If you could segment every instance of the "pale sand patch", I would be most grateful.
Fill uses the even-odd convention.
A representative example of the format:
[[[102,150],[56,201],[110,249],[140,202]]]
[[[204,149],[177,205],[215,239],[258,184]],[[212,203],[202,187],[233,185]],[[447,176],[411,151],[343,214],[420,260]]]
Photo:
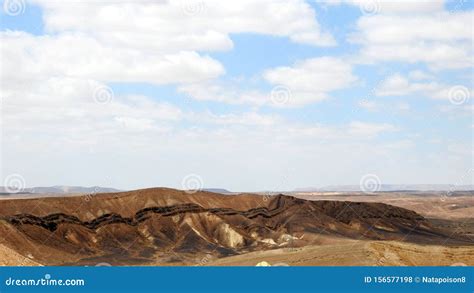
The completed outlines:
[[[474,246],[452,246],[424,245],[394,241],[363,241],[347,240],[332,244],[307,246],[299,248],[287,249],[283,248],[265,251],[252,252],[245,254],[223,258],[206,264],[212,266],[254,266],[260,263],[285,263],[291,266],[402,266],[406,265],[411,266],[449,266],[461,263],[470,266],[474,265]]]
[[[21,255],[13,250],[9,248],[4,245],[0,244],[0,266],[41,266],[40,264],[34,261],[27,257],[25,257]]]

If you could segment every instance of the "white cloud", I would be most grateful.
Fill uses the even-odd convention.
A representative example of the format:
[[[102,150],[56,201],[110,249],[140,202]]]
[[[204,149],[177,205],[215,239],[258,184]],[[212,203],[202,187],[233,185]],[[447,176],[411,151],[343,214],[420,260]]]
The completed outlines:
[[[0,39],[3,45],[1,51],[3,59],[3,69],[2,80],[9,83],[11,79],[24,80],[42,78],[46,76],[55,76],[90,79],[108,82],[146,82],[154,84],[163,84],[199,81],[216,77],[224,72],[222,65],[218,62],[208,57],[200,55],[194,52],[187,52],[183,51],[174,53],[161,54],[129,48],[124,48],[105,45],[94,39],[80,34],[63,34],[55,36],[34,36],[24,32],[0,32]]]
[[[431,74],[421,70],[412,70],[414,71],[410,71],[408,75],[411,79],[415,80],[419,80],[434,79],[434,75]]]
[[[153,122],[155,122],[151,119],[139,118],[124,117],[118,116],[120,117],[115,117],[114,119],[118,124],[126,129],[136,131],[144,131],[149,130],[153,128]]]
[[[271,101],[270,100],[269,95],[257,90],[243,90],[231,84],[222,84],[215,81],[200,83],[182,85],[178,87],[178,91],[187,95],[191,98],[200,101],[212,101],[230,104],[247,104],[260,106]]]
[[[399,74],[395,74],[385,78],[376,89],[376,95],[381,96],[403,96],[411,94],[418,92],[423,92],[432,91],[439,87],[436,83],[412,83],[406,78]]]
[[[414,82],[397,73],[388,77],[376,88],[375,93],[378,96],[402,96],[415,95],[427,97],[434,99],[444,100],[449,101],[449,100],[463,104],[467,102],[472,97],[474,97],[474,92],[472,88],[470,89],[462,85],[449,85],[436,82]]]
[[[275,115],[264,114],[260,114],[256,112],[245,112],[243,113],[217,114],[209,113],[198,115],[199,121],[210,122],[219,125],[256,126],[273,126],[282,121],[282,118]]]
[[[449,114],[451,118],[452,117],[457,117],[455,118],[462,117],[474,117],[474,103],[467,103],[463,105],[442,105],[438,107],[439,111],[443,113],[444,115]]]
[[[354,121],[349,124],[349,127],[348,132],[353,135],[367,137],[372,137],[379,134],[383,132],[391,132],[396,131],[399,129],[394,126],[390,124],[385,123],[379,124],[369,123],[358,121]]]
[[[362,99],[358,101],[357,106],[371,112],[375,112],[379,110],[379,106],[375,101],[371,101],[366,99]]]
[[[190,172],[202,175],[206,185],[230,188],[273,189],[282,175],[295,176],[284,186],[314,184],[314,178],[331,183],[358,182],[359,178],[344,176],[358,173],[363,167],[372,168],[378,164],[398,179],[399,174],[422,175],[432,181],[430,170],[448,170],[454,179],[457,168],[446,166],[445,153],[438,154],[441,164],[426,167],[429,172],[420,172],[417,153],[398,153],[398,149],[409,149],[412,145],[397,134],[397,141],[378,141],[379,135],[399,131],[398,127],[392,124],[357,121],[334,125],[317,122],[300,122],[259,110],[258,106],[273,105],[270,88],[280,86],[290,89],[290,99],[284,106],[301,106],[327,99],[336,91],[352,85],[358,79],[353,75],[351,63],[334,57],[321,57],[302,60],[292,65],[267,69],[260,78],[268,83],[268,89],[226,85],[216,81],[226,72],[221,63],[207,56],[207,52],[231,50],[234,45],[230,35],[239,33],[262,34],[285,38],[293,42],[318,46],[335,45],[334,38],[321,28],[314,11],[309,4],[302,0],[286,1],[199,1],[196,10],[186,8],[187,1],[63,1],[35,0],[45,9],[43,15],[47,35],[37,36],[21,32],[2,32],[0,36],[2,44],[2,125],[4,144],[2,168],[5,172],[19,172],[32,184],[96,184],[127,188],[163,185],[179,187],[183,176]],[[459,26],[458,15],[447,18],[447,25],[458,37],[453,37],[439,25],[425,34],[420,32],[407,36],[403,34],[407,28],[384,35],[368,24],[381,25],[391,32],[391,27],[405,20],[404,16],[360,21],[358,26],[359,42],[369,55],[381,53],[379,60],[407,60],[392,51],[406,45],[416,51],[409,62],[425,62],[429,65],[442,67],[448,62],[458,68],[466,53],[465,41],[469,40]],[[196,99],[247,105],[252,107],[219,108],[221,112],[181,108],[155,97],[116,94],[108,103],[102,104],[94,102],[94,93],[98,87],[106,87],[109,82],[143,82],[157,85],[178,84],[178,89]],[[414,86],[412,81],[396,81],[384,93],[394,93],[397,85],[407,86],[413,93],[432,90],[424,83]],[[381,12],[401,10],[434,11],[428,6],[405,5],[388,7],[383,2]],[[412,25],[435,25],[426,14],[419,22],[411,21]],[[410,79],[427,80],[422,75],[413,73]],[[367,109],[378,109],[380,104],[366,104]],[[299,172],[288,172],[288,165],[297,168]],[[418,52],[419,47],[429,51],[424,55]],[[410,162],[401,168],[400,161]],[[72,166],[75,172],[65,172]],[[45,167],[47,172],[37,172]]]
[[[231,104],[246,104],[257,106],[268,105],[278,107],[297,107],[321,101],[330,97],[330,92],[346,88],[353,84],[358,78],[352,74],[352,66],[348,63],[340,59],[332,57],[319,57],[299,61],[291,66],[284,66],[269,69],[263,72],[262,77],[274,87],[269,93],[261,90],[244,90],[239,88],[234,85],[222,84],[215,82],[198,83],[183,85],[178,88],[179,91],[188,95],[194,99],[204,101],[213,101]],[[271,95],[276,95],[275,91],[283,91],[280,94],[286,95],[285,100],[280,103],[275,101],[277,98]]]
[[[437,14],[419,15],[415,17],[408,15],[385,15],[363,16],[358,20],[356,32],[350,36],[349,40],[362,46],[360,56],[361,61],[368,62],[399,61],[409,63],[415,63],[420,62],[425,63],[433,69],[466,68],[473,66],[472,27],[468,24],[472,23],[473,13],[469,12],[457,12],[453,13],[441,12]]]
[[[44,16],[45,26],[48,32],[77,31],[91,34],[103,41],[120,46],[130,46],[152,50],[168,51],[185,50],[227,50],[233,46],[228,34],[239,33],[253,33],[266,34],[289,38],[295,42],[321,46],[334,45],[335,41],[331,35],[321,30],[314,11],[309,4],[302,0],[295,0],[289,1],[245,0],[237,2],[224,2],[217,0],[203,0],[197,1],[187,0],[122,2],[118,1],[101,1],[93,2],[36,0],[45,10]]]
[[[26,86],[46,93],[35,93],[27,98],[61,100],[75,97],[67,92],[57,92],[58,89],[74,92],[82,98],[91,99],[82,93],[84,83],[135,82],[156,84],[202,84],[223,74],[225,70],[219,62],[196,51],[229,50],[233,45],[229,35],[236,33],[255,33],[286,37],[296,42],[318,45],[330,45],[334,43],[332,37],[321,30],[311,6],[302,0],[288,1],[242,1],[237,4],[209,1],[202,2],[206,7],[188,7],[195,4],[181,1],[132,2],[112,1],[87,2],[69,1],[46,1],[38,0],[34,2],[43,8],[43,19],[47,35],[37,36],[22,31],[0,31],[2,62],[1,78],[4,92],[23,90]],[[239,97],[244,100],[256,100],[252,92]],[[68,86],[61,84],[68,79]],[[60,84],[54,85],[55,79]]]
[[[373,0],[326,0],[321,2],[330,5],[338,5],[342,3],[352,5],[359,7],[362,13],[367,14],[372,14],[380,13],[387,14],[410,13],[431,13],[442,10],[444,6],[444,0],[399,0],[395,1]]]
[[[301,105],[319,101],[326,99],[331,91],[342,89],[347,87],[354,83],[357,79],[352,73],[352,66],[344,60],[332,57],[318,57],[297,62],[292,66],[287,66],[279,67],[265,71],[263,75],[266,80],[274,85],[282,85],[288,88],[291,92],[292,99],[290,102],[296,105]]]
[[[326,125],[307,125],[287,120],[275,114],[263,114],[256,111],[236,111],[218,114],[207,111],[183,110],[171,104],[140,95],[114,95],[104,104],[98,103],[94,96],[96,90],[107,85],[96,81],[65,77],[46,78],[22,86],[6,87],[3,93],[2,116],[4,139],[22,144],[24,148],[35,147],[42,141],[45,143],[56,137],[54,144],[61,148],[73,151],[85,144],[103,144],[111,147],[120,140],[145,145],[159,143],[160,140],[173,140],[184,134],[201,136],[208,131],[219,133],[227,133],[232,136],[239,134],[244,141],[246,133],[255,133],[252,135],[264,137],[270,136],[291,143],[292,139],[303,140],[317,137],[327,139],[344,139],[352,137],[359,139],[361,134],[370,137],[391,129],[385,125],[354,123],[347,127],[338,127]]]

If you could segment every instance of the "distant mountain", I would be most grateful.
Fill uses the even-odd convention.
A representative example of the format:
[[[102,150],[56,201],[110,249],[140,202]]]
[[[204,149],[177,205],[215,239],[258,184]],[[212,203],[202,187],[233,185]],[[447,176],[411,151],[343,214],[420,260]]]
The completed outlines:
[[[49,187],[39,187],[25,188],[18,193],[41,194],[59,194],[82,193],[87,194],[94,193],[100,193],[119,192],[120,190],[115,189],[111,188],[96,186],[89,187],[73,186],[53,186]],[[2,186],[0,189],[0,193],[8,193],[8,189]]]
[[[465,185],[443,184],[381,184],[379,188],[375,191],[387,192],[394,191],[469,191],[474,190],[474,185]],[[329,186],[319,187],[321,188],[315,187],[299,188],[294,190],[294,192],[322,192],[326,191],[333,192],[339,191],[340,192],[353,192],[362,191],[360,185],[331,185]]]
[[[203,191],[211,192],[215,193],[226,194],[230,194],[234,193],[226,189],[218,188],[205,188],[207,189],[203,189]]]

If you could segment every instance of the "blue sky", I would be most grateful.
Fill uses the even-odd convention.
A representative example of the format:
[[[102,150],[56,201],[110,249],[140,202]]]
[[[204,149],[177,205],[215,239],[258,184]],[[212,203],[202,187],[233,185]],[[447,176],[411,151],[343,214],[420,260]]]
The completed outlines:
[[[472,184],[472,129],[473,93],[472,2],[454,1],[246,1],[225,6],[217,1],[194,0],[142,3],[109,1],[57,3],[37,1],[3,1],[0,27],[2,42],[2,178],[19,177],[22,185],[103,185],[126,189],[155,186],[188,187],[190,175],[200,187],[221,187],[239,191],[279,190],[336,184],[358,184],[365,174],[374,174],[382,184],[431,183]]]

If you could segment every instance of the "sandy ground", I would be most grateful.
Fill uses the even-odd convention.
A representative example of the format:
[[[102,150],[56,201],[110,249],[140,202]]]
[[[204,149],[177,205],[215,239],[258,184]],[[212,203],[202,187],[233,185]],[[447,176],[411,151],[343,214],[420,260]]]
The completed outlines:
[[[243,255],[234,256],[220,259],[206,264],[212,266],[256,266],[257,264],[265,262],[275,266],[384,266],[450,266],[463,265],[474,266],[474,248],[465,246],[456,247],[436,246],[429,246],[391,241],[360,241],[348,240],[343,243],[329,245],[307,246],[302,248],[292,249],[277,249],[268,251],[254,252]]]
[[[41,265],[27,257],[25,257],[19,254],[13,250],[1,244],[0,245],[0,266],[37,266]]]

